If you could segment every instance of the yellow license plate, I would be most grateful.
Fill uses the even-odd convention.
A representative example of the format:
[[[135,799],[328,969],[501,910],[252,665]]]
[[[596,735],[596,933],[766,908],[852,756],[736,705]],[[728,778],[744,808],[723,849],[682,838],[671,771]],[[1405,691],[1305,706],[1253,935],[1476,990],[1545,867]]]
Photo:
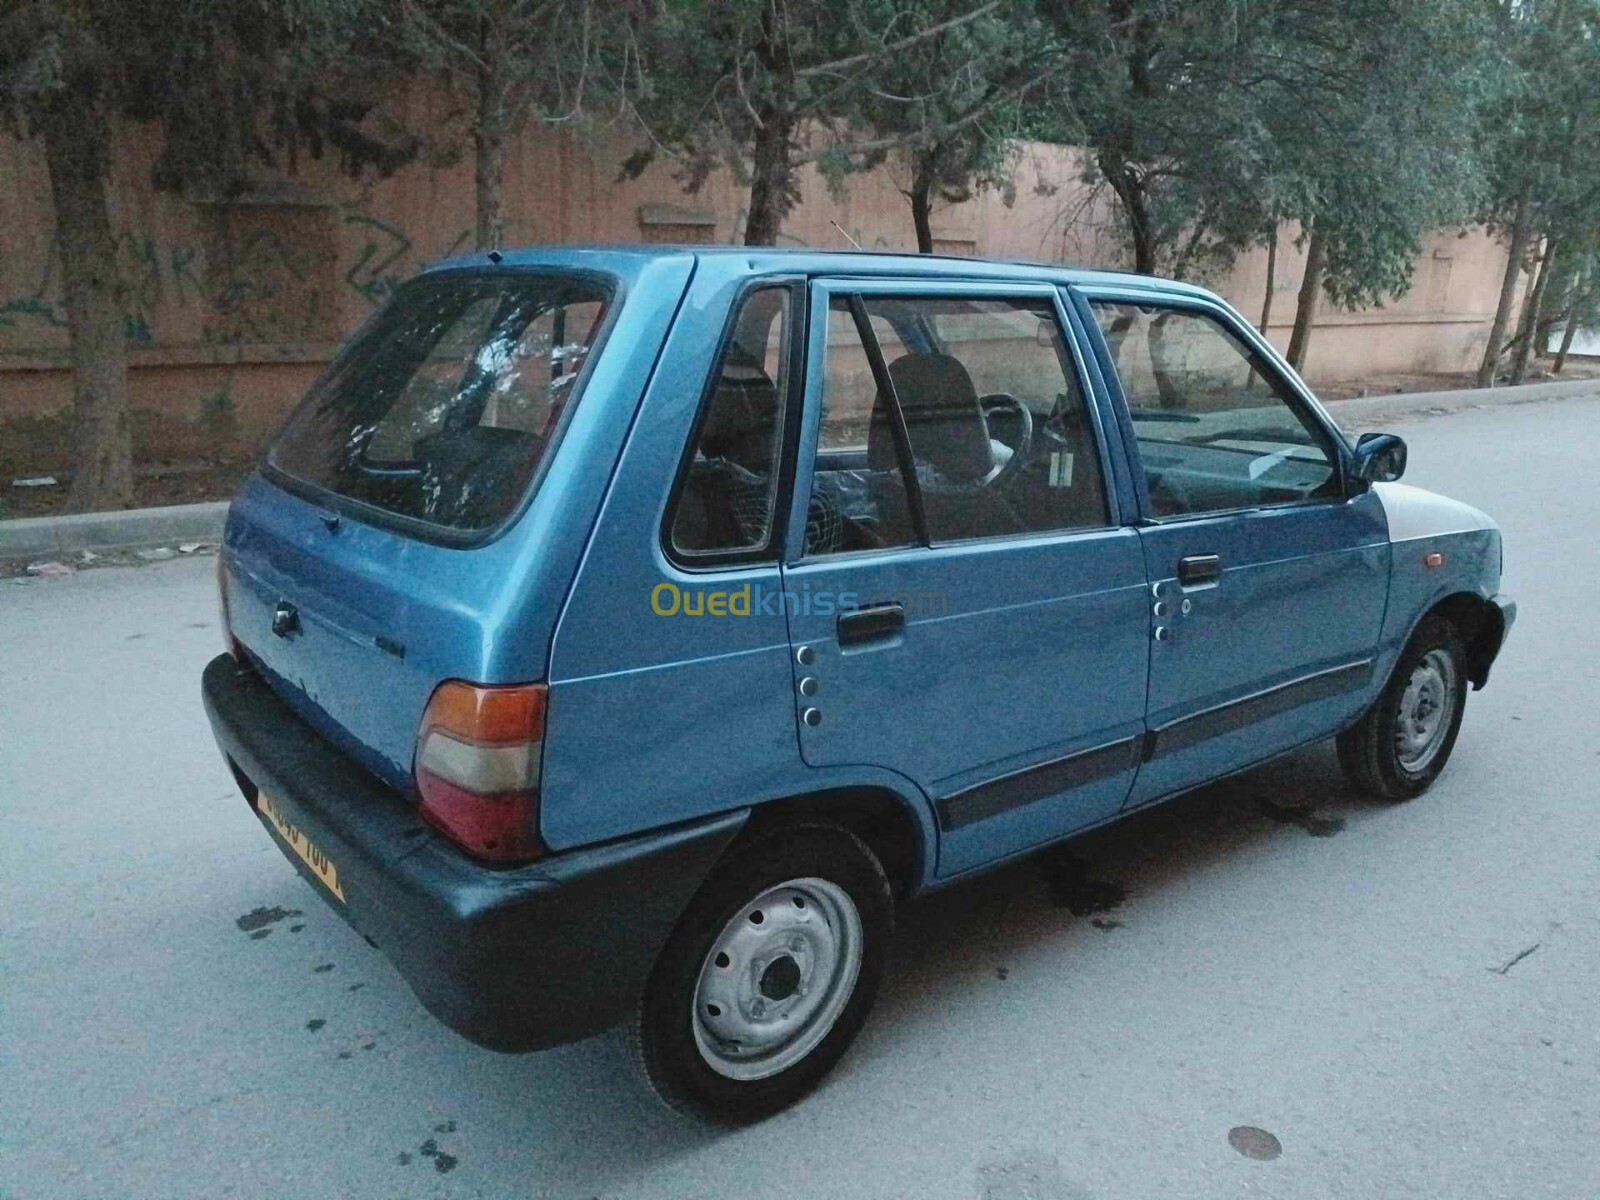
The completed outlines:
[[[287,819],[268,795],[263,792],[258,794],[257,805],[260,812],[266,817],[283,840],[335,897],[345,903],[336,866],[301,830]]]

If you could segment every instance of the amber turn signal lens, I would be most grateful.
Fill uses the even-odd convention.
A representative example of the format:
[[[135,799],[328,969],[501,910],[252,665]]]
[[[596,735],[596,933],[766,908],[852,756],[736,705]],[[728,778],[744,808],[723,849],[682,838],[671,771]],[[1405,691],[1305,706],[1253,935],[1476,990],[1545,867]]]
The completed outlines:
[[[433,694],[422,721],[422,736],[436,729],[466,741],[489,744],[537,742],[542,736],[547,691],[543,684],[488,688],[452,679],[440,685]]]
[[[436,689],[425,711],[419,733],[414,769],[423,817],[461,847],[478,857],[501,862],[530,860],[544,852],[538,836],[539,787],[547,692],[545,684],[492,687],[448,680]]]

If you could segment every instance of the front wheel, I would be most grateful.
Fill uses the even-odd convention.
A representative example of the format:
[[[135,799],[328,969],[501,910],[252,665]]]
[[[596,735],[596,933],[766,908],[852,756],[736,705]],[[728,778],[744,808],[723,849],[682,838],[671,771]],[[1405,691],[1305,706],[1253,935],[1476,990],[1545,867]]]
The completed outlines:
[[[1357,724],[1337,737],[1340,762],[1351,782],[1366,792],[1390,800],[1405,800],[1424,792],[1442,770],[1453,749],[1463,717],[1467,685],[1464,647],[1453,625],[1438,616],[1424,620],[1401,655],[1383,693]]]
[[[770,831],[733,850],[692,901],[653,969],[630,1037],[641,1072],[655,1092],[672,1107],[727,1123],[751,1123],[789,1106],[813,1088],[845,1052],[864,1021],[878,988],[893,923],[892,897],[884,872],[871,851],[851,833],[833,826],[797,826]]]

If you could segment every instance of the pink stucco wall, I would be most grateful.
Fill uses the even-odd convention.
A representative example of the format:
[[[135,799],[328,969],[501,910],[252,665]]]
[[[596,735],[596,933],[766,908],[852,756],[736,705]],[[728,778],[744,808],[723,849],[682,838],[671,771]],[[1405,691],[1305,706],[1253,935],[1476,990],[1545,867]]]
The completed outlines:
[[[206,404],[226,403],[253,438],[274,425],[342,338],[398,283],[420,267],[469,243],[473,201],[470,163],[437,155],[386,180],[351,181],[332,160],[312,161],[241,203],[155,193],[147,184],[157,144],[150,128],[127,127],[118,134],[112,206],[128,293],[133,404],[192,420]],[[698,194],[686,195],[669,165],[657,165],[636,181],[618,181],[619,166],[633,144],[618,134],[589,139],[542,131],[521,138],[505,182],[509,242],[740,240],[745,192],[727,175],[714,176]],[[1412,293],[1381,310],[1320,313],[1307,373],[1315,382],[1381,372],[1465,371],[1474,365],[1488,328],[1505,259],[1503,247],[1479,230],[1437,236],[1423,253]],[[57,410],[71,402],[60,272],[42,156],[36,146],[0,138],[0,417]],[[1102,266],[1119,266],[1120,254],[1106,198],[1085,186],[1075,150],[1028,143],[1017,150],[1014,197],[991,192],[936,212],[934,229],[942,251]],[[910,213],[892,165],[850,178],[838,196],[808,171],[801,204],[783,227],[787,244],[846,247],[845,231],[865,248],[915,249]],[[1286,344],[1303,262],[1288,229],[1279,252],[1271,337]],[[1227,278],[1208,281],[1255,320],[1264,293],[1266,254],[1246,255]],[[401,121],[428,126],[427,96],[399,96],[393,109]]]

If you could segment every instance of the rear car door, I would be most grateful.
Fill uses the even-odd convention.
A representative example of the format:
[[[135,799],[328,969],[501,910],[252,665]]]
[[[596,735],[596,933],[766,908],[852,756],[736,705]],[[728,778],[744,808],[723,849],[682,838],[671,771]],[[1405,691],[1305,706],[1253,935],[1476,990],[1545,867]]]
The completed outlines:
[[[1224,306],[1202,300],[1122,290],[1084,293],[1080,301],[1104,371],[1123,404],[1119,413],[1143,515],[1140,536],[1152,589],[1152,644],[1145,758],[1128,804],[1144,803],[1332,733],[1365,706],[1373,683],[1373,662],[1387,598],[1389,567],[1387,527],[1378,497],[1346,480],[1347,444],[1303,388],[1273,361],[1261,340]]]
[[[1122,525],[1102,432],[1102,415],[1080,384],[1080,357],[1066,330],[1057,291],[1045,285],[825,281],[813,284],[806,398],[783,583],[795,664],[796,711],[802,756],[813,767],[866,766],[894,771],[933,799],[940,828],[938,875],[950,876],[1107,818],[1119,809],[1132,781],[1143,716],[1149,635],[1144,562],[1137,532]]]

